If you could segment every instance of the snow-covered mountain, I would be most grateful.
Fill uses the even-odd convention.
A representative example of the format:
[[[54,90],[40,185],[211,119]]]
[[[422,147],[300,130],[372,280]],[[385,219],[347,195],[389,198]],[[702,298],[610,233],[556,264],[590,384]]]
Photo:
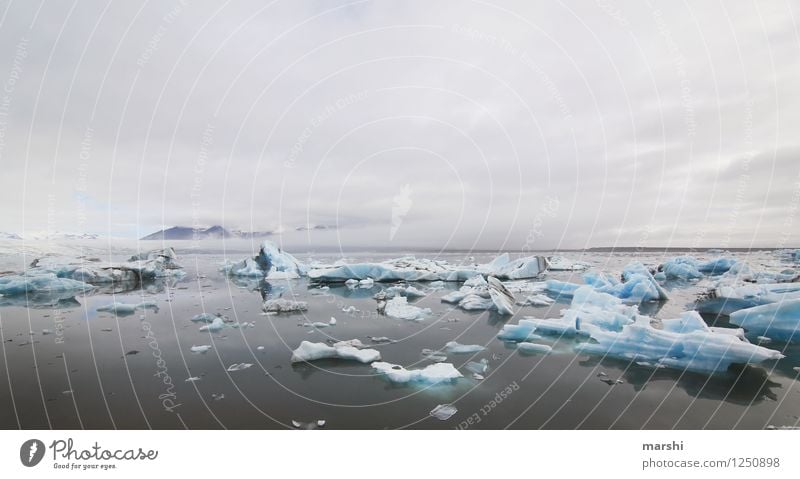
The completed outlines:
[[[263,232],[246,232],[238,230],[230,230],[218,225],[207,228],[196,228],[181,226],[176,226],[159,231],[143,237],[140,240],[198,240],[217,239],[238,238],[245,239],[258,238],[271,236],[275,233],[269,231]]]

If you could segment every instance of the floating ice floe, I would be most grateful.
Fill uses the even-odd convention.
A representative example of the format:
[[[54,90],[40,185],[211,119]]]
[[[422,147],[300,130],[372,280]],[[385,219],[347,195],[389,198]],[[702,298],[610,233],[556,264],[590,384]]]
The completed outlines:
[[[391,317],[399,319],[420,321],[423,320],[432,313],[431,308],[422,308],[407,304],[407,298],[402,296],[396,296],[387,302],[384,310],[385,315]]]
[[[385,295],[386,299],[390,299],[396,296],[403,296],[409,298],[420,298],[426,296],[426,293],[410,285],[405,286],[401,285],[399,285],[386,288],[383,292]]]
[[[554,304],[555,300],[543,294],[536,294],[528,296],[522,301],[517,301],[516,305],[517,304],[523,306],[549,306]]]
[[[477,275],[464,282],[461,288],[442,297],[441,301],[449,303],[457,303],[459,308],[466,310],[486,310],[493,309],[497,311],[501,314],[508,315],[513,314],[513,305],[515,301],[513,294],[507,289],[501,281],[496,278],[491,276],[486,279],[481,275]]]
[[[158,312],[159,309],[157,303],[150,301],[133,304],[123,303],[117,302],[96,308],[96,311],[101,312],[111,312],[118,316],[125,316],[134,314],[138,310],[151,310]]]
[[[651,318],[647,316],[637,316],[635,323],[624,326],[622,332],[608,331],[591,324],[583,325],[593,341],[580,344],[578,348],[581,352],[611,356],[635,361],[637,364],[655,367],[664,367],[708,373],[722,372],[727,370],[731,364],[755,364],[770,360],[776,360],[784,357],[780,352],[752,344],[743,339],[741,331],[708,327],[696,311],[682,313],[680,318],[672,320],[662,320],[662,330],[651,326]]]
[[[5,296],[12,296],[34,294],[81,293],[92,290],[94,286],[84,282],[66,278],[60,278],[52,273],[45,273],[34,275],[14,275],[0,276],[0,295]]]
[[[739,310],[730,314],[730,322],[747,330],[747,332],[783,341],[800,341],[800,299],[792,299]]]
[[[261,277],[269,279],[294,279],[306,275],[309,268],[287,252],[283,251],[270,241],[264,241],[261,245],[258,254],[252,258],[247,258],[237,262],[227,262],[222,266],[221,271],[231,276]]]
[[[199,313],[191,318],[192,323],[193,322],[197,322],[210,323],[212,322],[219,317],[219,316],[207,313]]]
[[[737,262],[735,259],[722,257],[704,262],[698,260],[691,256],[678,256],[670,259],[659,266],[658,270],[664,273],[665,279],[694,280],[702,278],[704,274],[713,275],[718,275],[728,272]]]
[[[425,359],[436,362],[443,362],[447,360],[446,354],[440,350],[435,350],[426,348],[421,351],[421,356]]]
[[[213,347],[210,345],[202,345],[198,346],[194,345],[189,350],[193,353],[205,353],[211,349]]]
[[[597,291],[609,294],[617,297],[628,303],[638,303],[650,301],[660,301],[668,299],[667,293],[658,283],[649,270],[640,263],[634,261],[625,267],[622,274],[623,282],[605,273],[595,272],[588,272],[583,275],[584,282]],[[583,285],[553,280],[548,280],[546,284],[547,290],[562,297],[570,297]]]
[[[590,265],[588,263],[580,261],[574,261],[562,256],[550,256],[547,261],[547,269],[550,271],[582,271],[588,269]]]
[[[294,350],[291,359],[292,363],[313,361],[321,359],[337,359],[357,361],[363,363],[370,363],[381,359],[380,354],[377,350],[371,349],[360,349],[365,346],[357,339],[353,339],[348,341],[342,341],[329,345],[325,343],[314,343],[306,341],[301,342],[300,346]]]
[[[429,415],[437,419],[442,420],[446,420],[456,414],[458,410],[454,405],[450,404],[440,404],[430,411]]]
[[[730,315],[736,311],[772,303],[782,302],[800,298],[800,283],[768,283],[764,284],[752,283],[743,283],[734,278],[724,278],[716,283],[708,292],[704,293],[698,302],[697,310],[704,313]]]
[[[243,363],[235,363],[229,366],[226,370],[226,371],[231,372],[241,371],[242,370],[247,369],[253,366],[254,365],[250,363],[246,363],[242,362]]]
[[[135,255],[126,262],[110,263],[80,259],[60,257],[46,257],[35,260],[27,271],[25,275],[34,275],[55,274],[58,278],[70,279],[94,285],[103,285],[113,283],[124,283],[139,284],[160,278],[171,277],[179,278],[185,276],[182,266],[177,263],[177,255],[173,248],[165,248]]]
[[[498,335],[499,339],[506,341],[517,341],[522,342],[539,338],[543,335],[573,336],[587,334],[582,329],[582,324],[594,324],[606,329],[617,331],[621,330],[625,325],[633,323],[638,312],[636,307],[623,304],[622,300],[614,296],[596,291],[589,286],[582,286],[575,290],[570,308],[563,311],[561,318],[547,319],[541,319],[526,317],[520,320],[517,325],[505,325]]]
[[[467,345],[461,344],[455,341],[451,341],[446,343],[444,348],[448,353],[459,354],[470,354],[479,352],[484,350],[486,347],[479,345]]]
[[[211,332],[217,332],[225,328],[225,323],[221,317],[216,317],[212,322],[205,325],[199,328],[199,331],[204,332],[206,331]]]
[[[535,354],[539,353],[544,354],[550,353],[552,351],[552,347],[548,345],[526,342],[520,342],[517,347],[520,352],[526,354]]]
[[[373,362],[371,366],[380,373],[384,375],[390,382],[402,384],[414,383],[437,384],[447,382],[451,382],[463,376],[451,363],[438,363],[429,365],[422,369],[417,369],[409,370],[401,366],[385,362]]]
[[[534,256],[513,260],[506,253],[486,265],[452,265],[443,260],[418,259],[412,256],[394,259],[379,263],[343,264],[328,268],[312,269],[308,274],[310,279],[322,282],[345,282],[349,280],[360,280],[371,279],[377,282],[389,282],[404,281],[409,282],[464,281],[478,274],[492,275],[502,279],[520,279],[536,277],[546,270],[547,261],[544,257]]]
[[[263,311],[270,313],[271,312],[275,313],[292,312],[299,312],[306,311],[308,308],[306,302],[289,300],[282,298],[265,300],[262,306]]]
[[[477,374],[482,376],[487,372],[488,368],[488,360],[484,358],[479,361],[475,362],[476,361],[471,361],[466,364],[465,368],[472,373]]]

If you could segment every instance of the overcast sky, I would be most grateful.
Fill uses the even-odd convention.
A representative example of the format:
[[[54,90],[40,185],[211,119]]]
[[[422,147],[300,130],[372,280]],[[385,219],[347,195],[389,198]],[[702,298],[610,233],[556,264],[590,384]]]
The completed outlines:
[[[90,1],[39,2],[18,0],[0,2],[0,232],[74,231],[138,237],[171,225],[222,225],[232,229],[281,231],[287,244],[514,249],[605,246],[790,246],[800,242],[800,6],[794,1],[659,2],[603,0],[597,2],[385,1],[122,2]],[[325,225],[332,229],[295,232],[295,227]]]

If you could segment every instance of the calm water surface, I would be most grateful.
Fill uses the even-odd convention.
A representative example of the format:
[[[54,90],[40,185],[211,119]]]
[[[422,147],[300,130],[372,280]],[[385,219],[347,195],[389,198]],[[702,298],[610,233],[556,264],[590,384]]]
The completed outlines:
[[[522,355],[495,337],[502,326],[526,316],[557,317],[568,301],[560,301],[551,307],[522,307],[514,317],[502,317],[490,312],[465,312],[439,301],[456,283],[413,302],[435,313],[420,323],[377,316],[372,295],[387,286],[351,290],[341,285],[323,293],[305,280],[264,282],[229,280],[216,271],[225,257],[217,252],[182,254],[181,261],[188,274],[182,281],[154,284],[138,291],[101,290],[53,305],[0,298],[2,349],[0,357],[0,428],[237,429],[292,428],[292,422],[326,421],[326,428],[359,429],[408,428],[497,428],[602,429],[676,428],[759,429],[769,426],[796,426],[800,412],[800,391],[793,368],[800,365],[800,347],[774,342],[768,346],[785,352],[786,359],[713,376],[670,370],[655,370],[620,361],[573,353],[574,339],[547,340],[554,350],[550,355]],[[467,376],[453,384],[428,387],[391,384],[373,373],[370,366],[333,359],[306,364],[290,364],[291,351],[304,340],[315,341],[358,339],[369,345],[371,336],[388,336],[394,343],[373,345],[385,361],[413,368],[432,364],[421,356],[422,349],[439,349],[448,341],[484,345],[486,350],[474,355],[449,355],[449,360]],[[674,317],[691,307],[700,288],[690,284],[671,284],[669,302],[645,305],[641,310],[658,318]],[[584,254],[567,254],[604,271],[617,272],[632,259],[655,265],[665,258],[659,255]],[[253,327],[227,328],[218,333],[203,332],[189,318],[200,312],[221,313],[234,321],[254,323]],[[261,315],[262,300],[279,295],[309,302],[307,314]],[[123,316],[96,312],[96,308],[114,301],[130,303],[154,300],[160,308]],[[490,365],[484,380],[472,379],[464,364],[486,358]],[[785,269],[769,253],[755,253],[746,259],[753,265]],[[445,422],[429,416],[434,406],[453,403],[459,411]],[[350,261],[379,260],[398,255],[347,254]],[[580,273],[553,272],[547,278],[580,281]],[[322,329],[308,328],[308,322],[328,322],[334,316],[338,325]],[[191,345],[213,345],[206,354],[190,353]],[[601,381],[600,372],[624,382],[612,386]],[[227,372],[230,364],[253,363],[249,369]],[[463,254],[438,255],[454,263],[466,260]],[[727,318],[704,317],[711,325],[727,325]],[[317,256],[315,260],[334,261],[341,256]],[[359,311],[350,314],[341,310],[352,305]],[[490,257],[476,255],[476,262]]]

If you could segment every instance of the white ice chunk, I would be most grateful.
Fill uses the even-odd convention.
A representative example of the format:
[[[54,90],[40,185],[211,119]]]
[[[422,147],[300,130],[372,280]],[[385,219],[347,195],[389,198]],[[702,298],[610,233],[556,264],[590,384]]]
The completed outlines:
[[[572,260],[562,256],[552,256],[548,258],[548,271],[582,271],[588,269],[589,264],[584,262]]]
[[[407,304],[407,297],[397,296],[386,302],[385,315],[399,319],[422,321],[426,316],[430,315],[432,312],[430,308],[421,308]]]
[[[306,311],[308,308],[306,302],[289,300],[282,298],[265,300],[262,306],[263,311],[280,313],[285,312],[297,312]]]
[[[459,354],[470,354],[479,352],[485,350],[485,347],[480,345],[464,345],[459,343],[455,341],[451,341],[445,344],[445,349],[448,353]]]
[[[381,359],[380,354],[377,350],[371,349],[359,349],[363,346],[358,339],[338,342],[332,345],[322,343],[313,343],[306,341],[301,342],[300,346],[294,350],[290,361],[294,363],[301,362],[308,362],[321,359],[337,359],[357,361],[363,363],[370,363]]]
[[[250,363],[246,363],[242,362],[243,363],[235,363],[229,366],[227,369],[228,372],[233,372],[243,370],[249,368],[253,366],[254,365]]]
[[[210,345],[203,345],[197,346],[193,345],[190,349],[191,352],[196,353],[204,353],[210,350],[213,347]]]
[[[372,367],[392,382],[403,384],[416,382],[417,383],[436,384],[444,382],[451,382],[464,376],[450,363],[438,363],[429,365],[422,369],[416,369],[410,370],[406,369],[401,366],[385,362],[373,362]]]

